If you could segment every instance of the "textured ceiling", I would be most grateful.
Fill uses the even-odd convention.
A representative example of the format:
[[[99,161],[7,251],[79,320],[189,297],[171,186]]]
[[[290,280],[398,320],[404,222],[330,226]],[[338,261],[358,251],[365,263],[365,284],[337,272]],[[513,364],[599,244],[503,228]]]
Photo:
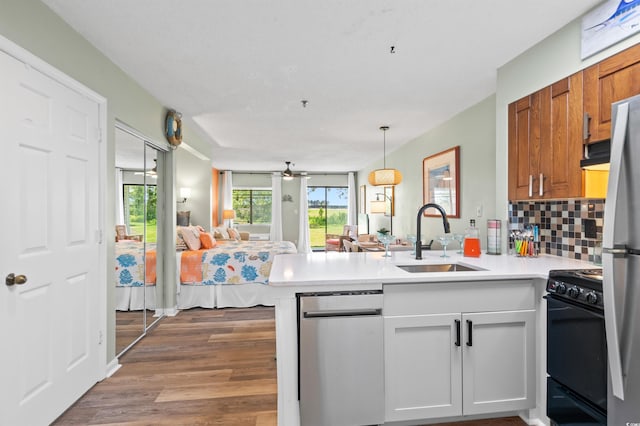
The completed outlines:
[[[495,92],[496,69],[596,5],[598,0],[248,0],[126,0],[42,0],[46,4],[167,107],[181,111],[186,122],[201,129],[203,137],[211,142],[213,165],[221,169],[244,170],[283,170],[286,159],[295,163],[295,171],[347,171],[360,169],[383,157],[381,125],[388,125],[387,153]]]

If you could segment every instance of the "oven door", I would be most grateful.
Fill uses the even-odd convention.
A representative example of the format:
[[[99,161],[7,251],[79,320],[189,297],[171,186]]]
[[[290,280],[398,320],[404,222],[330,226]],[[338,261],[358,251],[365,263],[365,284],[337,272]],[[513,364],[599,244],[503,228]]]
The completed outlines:
[[[604,317],[602,313],[549,295],[547,299],[547,373],[556,381],[606,412],[607,408],[607,359]]]
[[[550,377],[547,377],[547,415],[552,421],[552,425],[598,425],[607,426],[607,415],[579,396],[557,382]]]

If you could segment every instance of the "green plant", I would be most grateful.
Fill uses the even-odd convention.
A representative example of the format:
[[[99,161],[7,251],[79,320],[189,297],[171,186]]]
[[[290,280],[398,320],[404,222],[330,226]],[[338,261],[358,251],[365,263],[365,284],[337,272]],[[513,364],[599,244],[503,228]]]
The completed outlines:
[[[388,230],[384,227],[381,228],[376,231],[381,234],[388,234],[389,232],[389,230]]]

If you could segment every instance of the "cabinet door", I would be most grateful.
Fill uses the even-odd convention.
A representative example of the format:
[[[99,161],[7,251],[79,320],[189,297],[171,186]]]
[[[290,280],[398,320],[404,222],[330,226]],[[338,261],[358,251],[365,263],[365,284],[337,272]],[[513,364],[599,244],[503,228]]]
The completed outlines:
[[[428,315],[388,317],[384,318],[385,336],[385,421],[394,421],[453,416],[458,416],[462,414],[461,346],[456,346],[460,317],[460,313]]]
[[[508,110],[508,140],[509,200],[519,200],[532,198],[535,193],[533,189],[534,181],[539,174],[541,157],[541,135],[540,131],[541,117],[541,91],[523,98],[509,105]]]
[[[634,95],[640,94],[640,45],[635,45],[584,70],[584,106],[585,120],[589,121],[588,126],[589,134],[584,136],[585,144],[611,138],[611,104]]]
[[[557,198],[582,197],[582,170],[580,166],[580,161],[582,157],[582,106],[583,102],[582,91],[582,71],[567,77],[542,90],[541,136],[542,156],[539,173],[534,191],[537,198]]]
[[[535,407],[535,310],[513,311],[463,314],[463,387],[464,415],[508,411]]]

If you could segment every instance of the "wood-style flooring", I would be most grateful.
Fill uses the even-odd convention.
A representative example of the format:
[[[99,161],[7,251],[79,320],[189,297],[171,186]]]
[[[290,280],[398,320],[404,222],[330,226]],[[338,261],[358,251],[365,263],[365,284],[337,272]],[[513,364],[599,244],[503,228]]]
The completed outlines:
[[[193,309],[180,312],[176,317],[165,318],[138,343],[121,358],[122,367],[111,377],[97,384],[56,421],[54,425],[182,425],[275,426],[277,422],[277,397],[275,347],[275,324],[273,308],[258,307],[246,309]],[[525,424],[518,417],[458,423],[463,426],[519,426]]]

